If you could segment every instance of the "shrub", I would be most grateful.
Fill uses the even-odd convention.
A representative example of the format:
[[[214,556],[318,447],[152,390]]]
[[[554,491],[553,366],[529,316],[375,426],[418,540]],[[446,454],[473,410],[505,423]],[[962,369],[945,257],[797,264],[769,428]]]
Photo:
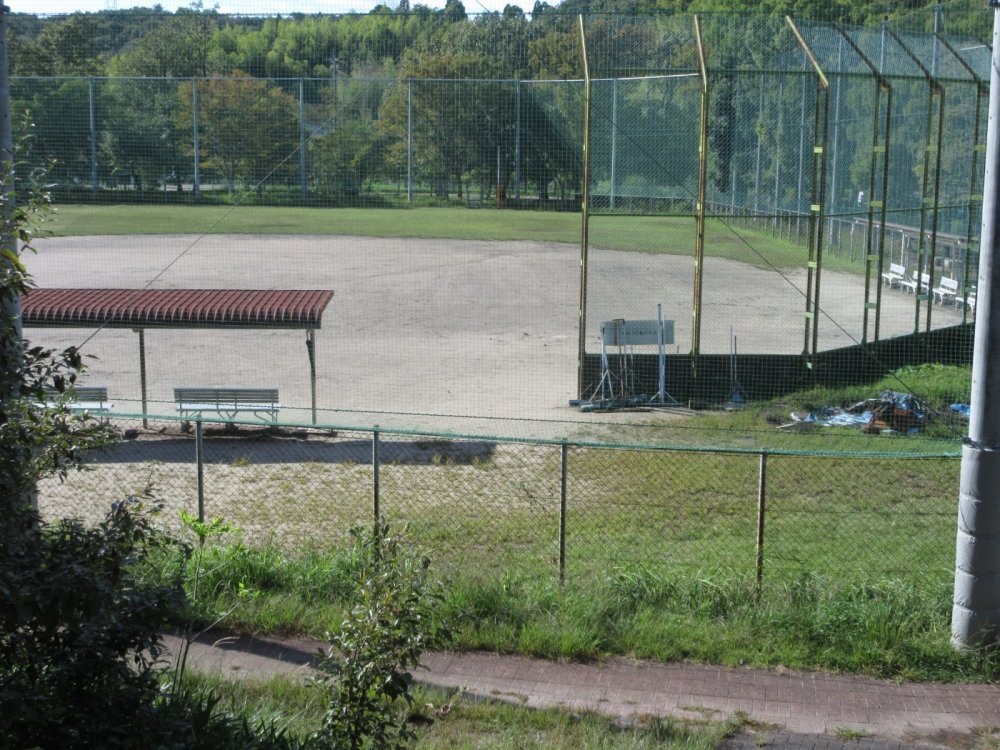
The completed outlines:
[[[90,529],[71,519],[44,525],[27,509],[8,517],[0,539],[0,715],[0,747],[138,747],[159,693],[157,660],[161,652],[159,638],[167,609],[183,596],[180,586],[144,586],[137,582],[133,570],[162,539],[150,525],[147,498],[133,498],[114,506],[102,524]]]
[[[0,747],[25,748],[284,748],[293,746],[273,725],[251,726],[218,713],[213,696],[161,691],[160,635],[170,611],[177,610],[184,597],[180,576],[144,583],[137,574],[156,547],[175,543],[155,529],[150,519],[156,511],[149,488],[141,495],[113,505],[103,523],[88,528],[72,518],[46,524],[33,506],[34,487],[41,477],[63,476],[81,463],[84,452],[118,439],[108,424],[70,413],[64,406],[47,407],[49,388],[63,394],[83,369],[83,357],[74,347],[59,353],[25,344],[17,324],[19,297],[30,293],[31,280],[20,258],[36,236],[50,197],[34,188],[29,174],[19,195],[14,188],[14,163],[0,163],[0,519],[0,714]]]
[[[429,559],[415,557],[397,536],[390,535],[388,526],[381,518],[371,530],[352,530],[358,561],[353,605],[338,632],[331,638],[332,646],[321,665],[331,698],[322,729],[313,739],[323,746],[342,748],[398,748],[407,746],[414,738],[407,722],[411,702],[412,669],[416,667],[423,650],[442,643],[448,634],[433,615],[433,609],[444,600],[440,587],[429,578]]]

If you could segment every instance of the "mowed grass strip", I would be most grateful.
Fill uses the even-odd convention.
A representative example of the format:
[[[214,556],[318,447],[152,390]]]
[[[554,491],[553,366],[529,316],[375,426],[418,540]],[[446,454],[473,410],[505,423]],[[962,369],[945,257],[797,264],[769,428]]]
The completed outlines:
[[[46,227],[55,236],[159,234],[308,234],[508,241],[525,240],[579,244],[582,223],[580,213],[480,210],[432,207],[408,209],[249,207],[123,205],[60,205]],[[693,217],[595,215],[590,220],[590,245],[606,249],[693,256],[695,244],[695,222]],[[767,233],[735,226],[722,219],[706,221],[706,256],[740,261],[761,268],[804,268],[807,260],[805,248]],[[861,267],[832,254],[824,260],[827,269],[861,272]]]
[[[645,717],[626,727],[611,718],[588,712],[527,708],[518,704],[518,696],[497,696],[506,700],[478,700],[418,685],[414,689],[414,701],[410,709],[411,727],[416,731],[416,750],[435,750],[439,748],[478,748],[482,750],[536,747],[571,750],[598,748],[605,750],[681,749],[692,750],[710,750],[741,727],[739,718],[714,722]],[[321,728],[326,707],[324,690],[303,680],[280,676],[264,681],[249,679],[229,680],[217,675],[204,675],[189,671],[187,684],[196,691],[209,691],[219,698],[218,710],[238,718],[244,718],[252,725],[258,722],[272,723],[292,737],[302,740]]]
[[[591,425],[588,431],[590,440],[614,443],[627,439],[633,444],[772,451],[960,455],[962,437],[968,431],[968,421],[951,410],[952,402],[968,403],[971,385],[971,366],[928,363],[901,368],[872,383],[838,387],[817,387],[796,392],[768,401],[752,402],[737,411],[704,411],[683,420],[628,424],[627,431],[619,424]],[[869,434],[859,426],[833,427],[806,424],[792,425],[791,412],[818,412],[829,407],[848,407],[887,392],[912,393],[926,410],[923,429],[915,434]]]

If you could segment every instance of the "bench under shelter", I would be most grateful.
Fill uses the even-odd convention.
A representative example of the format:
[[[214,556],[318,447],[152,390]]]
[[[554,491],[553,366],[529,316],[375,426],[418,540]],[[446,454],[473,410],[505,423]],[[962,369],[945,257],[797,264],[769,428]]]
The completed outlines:
[[[145,342],[145,330],[152,328],[191,329],[305,329],[311,391],[312,423],[316,424],[317,414],[315,333],[321,326],[323,312],[333,296],[333,290],[164,289],[103,289],[33,288],[21,298],[22,326],[27,327],[74,328],[130,328],[138,333],[141,394],[143,414],[147,413],[147,388]]]

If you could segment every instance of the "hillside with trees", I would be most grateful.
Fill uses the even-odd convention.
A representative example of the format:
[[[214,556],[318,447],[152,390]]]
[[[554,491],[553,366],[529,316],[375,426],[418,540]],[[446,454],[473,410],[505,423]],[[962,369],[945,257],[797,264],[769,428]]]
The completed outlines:
[[[381,4],[369,13],[261,17],[225,15],[198,2],[174,13],[155,8],[42,17],[13,13],[9,26],[13,105],[32,114],[35,158],[49,165],[58,189],[76,189],[81,200],[105,190],[121,190],[114,199],[204,198],[203,186],[226,195],[249,190],[268,201],[337,203],[371,192],[375,186],[421,183],[429,194],[444,198],[475,188],[508,199],[529,191],[541,200],[570,197],[580,191],[583,67],[577,17],[586,15],[592,75],[609,79],[661,74],[693,75],[697,70],[695,47],[690,41],[690,14],[751,20],[710,40],[716,72],[710,134],[712,183],[718,193],[729,191],[733,168],[749,173],[755,131],[772,138],[771,128],[740,127],[740,118],[756,119],[757,96],[736,96],[749,85],[725,71],[785,65],[767,30],[787,14],[851,26],[874,25],[886,19],[897,28],[926,33],[933,27],[936,5],[914,2],[884,4],[858,0],[834,9],[819,0],[754,1],[678,0],[569,0],[554,6],[539,0],[527,11],[511,3],[498,13],[472,13],[458,0],[439,10],[404,0],[394,9]],[[620,100],[595,101],[599,116],[631,123],[638,139],[659,138],[664,145],[656,161],[636,150],[622,154],[617,165],[646,193],[690,192],[690,180],[682,175],[663,184],[663,164],[684,164],[697,145],[690,132],[664,138],[670,126],[697,115],[690,84],[623,86]],[[975,40],[985,35],[982,10],[966,1],[943,6],[946,34]],[[594,150],[612,151],[616,146],[597,128]],[[796,119],[799,99],[787,98],[788,120]],[[796,149],[798,135],[773,149]],[[913,161],[906,170],[917,179],[920,165]],[[597,168],[597,181],[614,179]],[[801,203],[801,188],[787,202]],[[745,38],[752,26],[760,38]]]

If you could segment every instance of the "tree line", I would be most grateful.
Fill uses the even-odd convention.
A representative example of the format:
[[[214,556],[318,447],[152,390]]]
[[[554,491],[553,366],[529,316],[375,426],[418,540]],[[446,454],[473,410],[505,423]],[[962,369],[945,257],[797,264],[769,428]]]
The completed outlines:
[[[438,11],[403,0],[395,10],[383,5],[366,14],[256,18],[229,16],[196,4],[175,13],[142,9],[43,18],[22,14],[12,16],[10,49],[15,106],[32,112],[36,158],[50,164],[58,182],[91,189],[123,185],[140,192],[172,182],[176,193],[192,188],[197,178],[222,183],[227,191],[286,187],[290,194],[357,195],[379,183],[421,183],[443,197],[471,186],[506,197],[530,190],[540,198],[578,193],[581,179],[582,92],[583,60],[576,16],[587,13],[588,53],[592,75],[614,77],[697,69],[692,44],[683,38],[692,12],[713,14],[720,3],[656,0],[631,3],[625,16],[619,2],[570,0],[556,6],[537,1],[529,14],[512,4],[499,13],[469,14],[459,0]],[[653,159],[643,149],[623,150],[618,169],[638,185],[658,182],[680,190],[690,181],[684,176],[664,180],[664,165],[684,163],[698,144],[685,134],[662,138],[677,122],[691,117],[691,83],[625,87],[598,112],[607,121],[614,117],[664,144]],[[748,182],[755,136],[775,138],[760,121],[756,96],[735,95],[736,77],[718,77],[712,113],[713,184],[720,194],[729,191],[732,164],[739,163],[743,195],[760,189]],[[860,1],[833,10],[815,0],[751,3],[760,27],[748,41],[746,22],[713,39],[718,69],[759,66],[769,53],[780,53],[767,24],[787,13],[822,14],[844,23],[869,23],[886,15],[878,4]],[[896,3],[893,14],[911,14],[910,25],[929,27],[934,18],[925,3]],[[598,177],[607,180],[614,143],[598,126],[595,149],[608,163]],[[951,12],[948,29],[961,32],[974,15]],[[771,147],[789,151],[785,164],[794,162],[797,135]],[[793,91],[782,104],[792,122],[797,99]]]
[[[54,16],[13,13],[9,21],[11,75],[30,76],[158,76],[191,77],[226,76],[237,71],[259,78],[350,76],[356,72],[391,76],[411,59],[458,46],[489,54],[490,78],[548,78],[568,72],[557,60],[566,52],[567,35],[573,35],[577,16],[725,13],[783,16],[787,14],[847,24],[870,25],[886,18],[932,30],[935,2],[908,0],[891,4],[872,0],[847,0],[834,6],[825,0],[569,0],[554,5],[538,0],[527,11],[511,3],[498,13],[469,14],[460,0],[449,0],[441,11],[402,0],[394,10],[380,4],[367,14],[323,15],[293,14],[284,18],[224,15],[198,1],[171,14],[160,6]],[[945,4],[949,34],[984,38],[988,33],[981,16],[967,0]]]

